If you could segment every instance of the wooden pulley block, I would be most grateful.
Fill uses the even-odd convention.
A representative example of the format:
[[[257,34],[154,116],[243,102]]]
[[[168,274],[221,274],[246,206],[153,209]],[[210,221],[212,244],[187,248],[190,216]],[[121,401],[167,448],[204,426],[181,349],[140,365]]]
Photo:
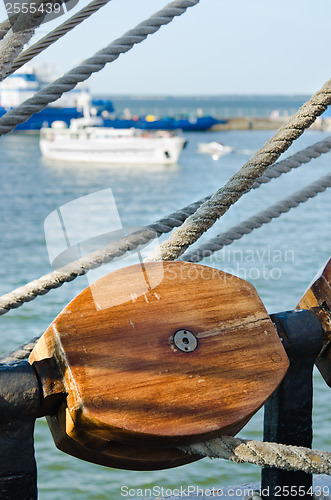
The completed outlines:
[[[48,421],[59,448],[81,458],[116,467],[144,469],[171,467],[197,459],[181,453],[175,447],[221,435],[234,435],[244,426],[280,383],[288,367],[288,359],[273,325],[254,287],[246,281],[212,268],[186,262],[152,262],[142,265],[135,265],[110,273],[83,291],[55,319],[38,342],[29,359],[39,375],[44,395],[44,405],[53,415]],[[66,393],[66,404],[54,406],[55,401]]]
[[[67,407],[63,402],[55,415],[48,416],[47,419],[55,444],[60,450],[78,458],[100,465],[116,468],[130,470],[155,470],[171,468],[187,464],[200,459],[201,457],[197,455],[190,455],[177,448],[148,448],[133,446],[103,439],[88,432],[85,432],[75,427]]]
[[[317,274],[298,304],[296,309],[308,309],[315,313],[318,317],[322,326],[324,332],[323,339],[323,347],[315,363],[328,385],[331,386],[331,257]]]

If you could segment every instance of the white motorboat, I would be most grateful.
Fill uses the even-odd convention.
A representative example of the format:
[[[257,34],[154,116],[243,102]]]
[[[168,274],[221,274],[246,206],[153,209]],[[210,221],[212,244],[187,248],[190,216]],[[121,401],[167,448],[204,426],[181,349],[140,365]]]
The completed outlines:
[[[158,164],[167,165],[177,163],[180,154],[187,141],[177,133],[170,131],[157,131],[153,132],[140,129],[115,129],[98,126],[103,123],[98,118],[86,117],[72,121],[69,129],[62,122],[54,122],[52,128],[42,128],[40,135],[40,147],[43,156],[48,159],[78,162],[90,162],[120,164]]]
[[[233,151],[233,147],[224,145],[220,142],[212,141],[214,142],[204,143],[200,143],[198,144],[198,148],[200,153],[210,154],[213,158],[213,159],[217,159],[220,157],[230,153]]]

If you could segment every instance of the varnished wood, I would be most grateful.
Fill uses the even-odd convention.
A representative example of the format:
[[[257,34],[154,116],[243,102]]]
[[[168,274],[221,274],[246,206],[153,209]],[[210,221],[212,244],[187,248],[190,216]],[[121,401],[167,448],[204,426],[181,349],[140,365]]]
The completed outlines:
[[[320,371],[323,377],[329,386],[331,386],[331,257],[326,264],[322,268],[315,277],[305,293],[299,302],[296,308],[308,309],[314,312],[318,317],[322,325],[324,333],[323,344],[323,348],[316,361],[316,365]]]
[[[254,287],[245,281],[209,267],[183,262],[158,262],[129,267],[112,273],[99,280],[73,300],[52,323],[36,346],[30,358],[31,363],[46,358],[54,358],[63,376],[67,397],[67,410],[76,430],[66,431],[69,437],[75,435],[84,447],[83,436],[88,433],[99,439],[131,446],[155,449],[167,448],[223,434],[234,434],[240,430],[280,383],[288,367],[288,360],[271,321]],[[192,352],[182,352],[173,343],[173,336],[178,329],[187,329],[195,334],[199,346]]]
[[[33,366],[36,372],[38,378],[41,382],[41,402],[39,414],[38,416],[43,416],[51,414],[56,407],[64,400],[67,395],[62,375],[54,358],[46,358],[34,362]]]
[[[175,448],[165,448],[157,449],[129,446],[124,444],[108,441],[76,428],[73,423],[66,405],[61,404],[56,415],[48,416],[47,419],[54,441],[58,449],[77,458],[100,465],[129,470],[155,470],[173,468],[193,462],[203,457],[196,455],[190,455]]]

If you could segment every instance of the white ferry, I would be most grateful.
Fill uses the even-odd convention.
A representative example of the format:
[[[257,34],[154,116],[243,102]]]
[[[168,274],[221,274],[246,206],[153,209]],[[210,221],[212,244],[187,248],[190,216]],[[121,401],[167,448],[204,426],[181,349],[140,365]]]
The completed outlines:
[[[88,162],[122,164],[157,164],[168,165],[177,163],[180,154],[187,141],[175,131],[148,131],[134,128],[126,129],[116,129],[94,125],[102,125],[102,119],[94,118],[84,118],[73,121],[68,129],[63,122],[55,122],[51,128],[42,128],[40,136],[40,147],[43,156],[48,159],[78,162]]]

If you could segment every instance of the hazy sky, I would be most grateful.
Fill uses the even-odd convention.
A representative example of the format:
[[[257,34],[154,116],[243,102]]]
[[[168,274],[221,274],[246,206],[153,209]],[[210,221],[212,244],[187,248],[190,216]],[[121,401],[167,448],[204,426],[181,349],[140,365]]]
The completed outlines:
[[[331,77],[331,0],[227,0],[201,0],[199,4],[191,8],[184,14],[118,59],[89,80],[89,85],[93,93],[124,94],[311,94]],[[112,0],[106,6],[35,60],[39,64],[46,62],[53,63],[62,71],[67,71],[75,63],[88,57],[167,4],[166,0]],[[66,18],[62,17],[55,22],[45,24],[40,28],[41,36]],[[77,9],[71,10],[70,15],[88,2],[79,2]],[[2,19],[6,16],[2,4]]]

